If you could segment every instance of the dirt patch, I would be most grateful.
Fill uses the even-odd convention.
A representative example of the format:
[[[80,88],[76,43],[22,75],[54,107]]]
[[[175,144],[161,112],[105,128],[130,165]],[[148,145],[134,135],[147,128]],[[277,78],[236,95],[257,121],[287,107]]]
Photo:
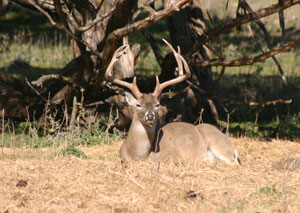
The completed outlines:
[[[275,212],[300,212],[300,143],[277,140],[266,142],[246,138],[238,139],[232,138],[232,142],[238,151],[242,162],[242,167],[226,165],[220,162],[212,164],[207,163],[189,164],[178,161],[173,161],[159,165],[151,162],[136,162],[129,164],[126,168],[120,164],[118,157],[119,142],[110,146],[92,147],[77,147],[86,153],[87,158],[83,159],[68,156],[64,157],[56,156],[54,148],[40,149],[4,149],[0,150],[1,159],[0,164],[0,212],[123,212]]]

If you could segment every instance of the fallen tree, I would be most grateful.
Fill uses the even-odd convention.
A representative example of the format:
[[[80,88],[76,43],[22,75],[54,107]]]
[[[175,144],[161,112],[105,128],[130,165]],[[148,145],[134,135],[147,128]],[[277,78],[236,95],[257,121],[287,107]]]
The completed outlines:
[[[155,1],[149,1],[144,4],[138,5],[138,1],[124,0],[113,1],[95,0],[80,1],[58,0],[11,0],[14,2],[25,7],[36,10],[46,16],[53,27],[64,31],[71,37],[76,57],[66,65],[62,73],[51,75],[44,75],[32,82],[25,80],[26,84],[3,72],[0,73],[0,80],[2,84],[0,88],[0,107],[5,118],[38,120],[42,126],[47,126],[49,115],[52,119],[63,121],[68,126],[72,126],[77,116],[82,116],[78,111],[78,104],[81,108],[90,109],[85,112],[96,112],[107,114],[113,104],[117,106],[121,112],[120,119],[120,125],[127,126],[131,111],[124,104],[124,99],[121,88],[107,84],[104,78],[104,74],[115,50],[123,43],[128,43],[127,37],[134,33],[141,32],[150,44],[161,69],[161,73],[159,77],[161,82],[171,79],[176,75],[176,63],[172,54],[162,55],[157,40],[152,34],[149,27],[167,17],[168,29],[173,47],[180,46],[183,55],[189,63],[192,73],[191,83],[193,87],[187,87],[187,82],[177,86],[173,94],[166,93],[166,97],[172,97],[175,104],[174,114],[171,119],[193,122],[197,119],[201,108],[205,109],[203,120],[214,124],[218,124],[218,114],[213,101],[219,99],[211,97],[222,75],[214,86],[210,66],[239,66],[262,62],[268,57],[273,57],[277,54],[299,45],[299,40],[287,43],[278,48],[272,48],[267,52],[253,58],[231,59],[224,58],[221,52],[213,52],[220,57],[212,60],[208,50],[215,51],[207,45],[209,41],[227,31],[247,23],[260,21],[259,19],[282,11],[299,3],[300,0],[286,0],[257,11],[247,10],[247,13],[238,15],[235,19],[229,20],[206,31],[201,8],[200,0],[183,0],[177,1],[163,0],[163,9],[157,10],[155,6]],[[140,46],[136,44],[131,47],[129,51],[115,68],[114,73],[116,78],[131,80],[139,53]],[[142,92],[151,92],[155,85],[155,79],[141,79],[139,86]],[[244,1],[240,0],[237,10],[241,8],[247,8]],[[62,24],[57,23],[54,17],[59,18]],[[287,101],[278,101],[278,103],[290,103]],[[284,25],[281,25],[284,33]]]

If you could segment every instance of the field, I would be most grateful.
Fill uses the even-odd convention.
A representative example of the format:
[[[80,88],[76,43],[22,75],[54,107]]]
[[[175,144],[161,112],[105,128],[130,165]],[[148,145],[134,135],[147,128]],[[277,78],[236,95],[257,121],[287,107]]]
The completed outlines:
[[[276,105],[260,108],[246,106],[226,105],[215,102],[224,128],[228,127],[228,134],[242,161],[242,166],[231,166],[218,162],[212,164],[205,162],[190,164],[176,160],[158,165],[149,161],[121,165],[118,155],[119,148],[126,135],[123,131],[117,134],[107,130],[110,125],[107,120],[101,120],[85,128],[76,124],[71,131],[62,131],[61,124],[53,120],[48,130],[37,130],[37,123],[28,121],[14,122],[2,119],[0,123],[0,213],[23,212],[222,212],[300,212],[300,60],[300,49],[295,47],[292,51],[276,55],[287,77],[289,85],[285,86],[281,80],[277,67],[271,59],[254,65],[235,68],[227,68],[222,81],[215,95],[219,97],[242,101],[252,100],[262,102],[278,99],[293,99],[291,105]],[[74,57],[70,44],[70,38],[60,31],[55,30],[46,18],[40,14],[19,8],[14,7],[8,12],[0,15],[0,71],[12,74],[17,79],[24,80],[25,75],[29,80],[34,80],[43,74],[58,73]],[[256,43],[255,46],[246,25],[238,35],[235,29],[223,35],[224,55],[229,58],[252,57],[260,53]],[[130,43],[141,43],[140,60],[136,72],[141,74],[146,71],[151,74],[159,73],[159,66],[155,59],[150,46],[140,34],[134,34],[130,39]],[[203,1],[204,9],[210,11],[215,24],[221,23],[228,18],[234,18],[235,14],[236,2],[230,0],[230,7],[225,11],[226,1]],[[299,38],[300,20],[298,5],[286,11],[287,40],[291,41]],[[277,15],[262,19],[271,35],[272,46],[280,45],[281,33]],[[160,38],[170,39],[168,33],[165,29],[166,22],[162,21],[150,28],[160,45]],[[274,0],[259,1],[249,0],[254,10],[278,2]],[[264,50],[267,49],[261,32],[252,25]],[[221,68],[212,68],[214,82],[218,78]],[[209,42],[213,48],[218,48],[218,39]],[[206,21],[207,29],[213,28],[212,23]],[[203,15],[208,20],[207,13]]]
[[[212,164],[205,163],[189,164],[178,161],[173,161],[157,165],[151,162],[135,162],[125,166],[120,164],[117,154],[121,142],[117,142],[110,145],[87,147],[83,146],[77,147],[86,154],[86,158],[66,157],[57,156],[55,148],[42,148],[38,149],[22,148],[3,148],[1,156],[6,155],[5,160],[0,161],[1,170],[0,175],[0,212],[155,212],[294,212],[300,212],[300,154],[299,143],[288,141],[278,140],[264,141],[247,138],[231,138],[234,145],[239,152],[242,163],[242,167],[225,165],[220,162]]]

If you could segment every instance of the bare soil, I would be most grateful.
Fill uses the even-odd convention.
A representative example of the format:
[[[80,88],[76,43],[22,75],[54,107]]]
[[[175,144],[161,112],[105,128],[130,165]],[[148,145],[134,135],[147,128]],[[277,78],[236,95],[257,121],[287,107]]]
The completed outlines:
[[[57,156],[55,148],[31,149],[0,148],[0,213],[9,212],[294,212],[300,212],[300,142],[278,140],[262,141],[257,139],[241,138],[237,139],[231,138],[232,142],[238,151],[242,162],[242,167],[226,165],[221,162],[190,164],[174,160],[158,165],[152,162],[134,162],[125,166],[120,164],[118,157],[118,152],[121,142],[117,142],[110,146],[92,147],[77,147],[88,156],[83,159],[70,156]]]

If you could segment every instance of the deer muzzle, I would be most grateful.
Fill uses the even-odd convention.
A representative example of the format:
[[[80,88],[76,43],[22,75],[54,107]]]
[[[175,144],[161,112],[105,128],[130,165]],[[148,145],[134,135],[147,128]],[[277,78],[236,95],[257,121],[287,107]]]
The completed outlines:
[[[147,122],[151,123],[155,121],[155,113],[152,111],[148,111],[145,113],[144,120],[146,122]]]

